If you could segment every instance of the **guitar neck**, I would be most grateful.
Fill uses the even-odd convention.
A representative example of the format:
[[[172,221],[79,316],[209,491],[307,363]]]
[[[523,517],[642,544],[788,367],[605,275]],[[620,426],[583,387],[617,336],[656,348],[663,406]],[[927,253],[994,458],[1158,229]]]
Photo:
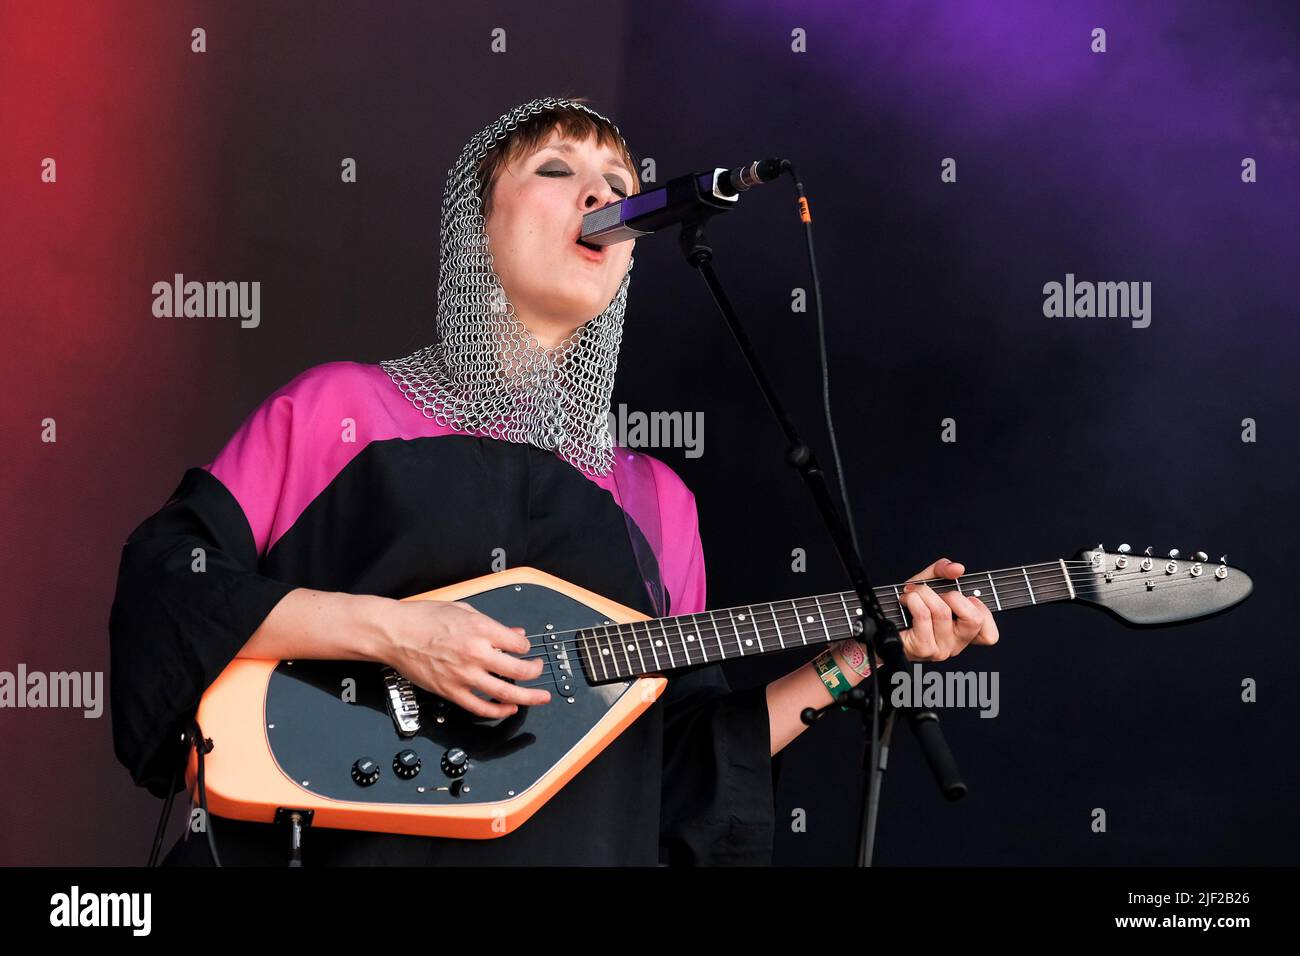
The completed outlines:
[[[600,679],[624,679],[725,660],[823,644],[850,637],[864,614],[856,592],[848,591],[586,629],[579,632],[575,642],[592,675]],[[958,578],[927,579],[923,582],[938,594],[953,591],[979,599],[993,612],[1074,599],[1076,584],[1064,559],[1051,562],[964,574]],[[911,616],[902,600],[905,582],[872,589],[885,615],[899,630],[911,627]]]

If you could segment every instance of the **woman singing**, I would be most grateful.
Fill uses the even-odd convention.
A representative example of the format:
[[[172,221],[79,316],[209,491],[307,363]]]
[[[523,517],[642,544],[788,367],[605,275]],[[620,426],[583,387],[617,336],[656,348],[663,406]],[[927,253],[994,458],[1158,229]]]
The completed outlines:
[[[209,464],[189,469],[168,502],[134,531],[124,547],[111,617],[111,698],[115,751],[137,783],[160,797],[171,793],[186,754],[181,737],[203,692],[235,657],[384,662],[424,689],[482,718],[504,718],[522,707],[558,706],[544,688],[529,685],[543,669],[521,628],[509,628],[463,603],[398,600],[508,567],[533,566],[654,617],[705,610],[705,572],[694,497],[672,470],[649,456],[613,445],[607,421],[632,263],[632,241],[593,250],[577,242],[583,215],[640,190],[636,163],[616,126],[579,100],[545,98],[512,109],[470,139],[449,174],[442,208],[437,340],[406,358],[378,363],[332,362],[304,370],[257,407]],[[732,693],[717,664],[671,678],[665,694],[518,829],[495,840],[458,840],[323,828],[309,830],[302,845],[303,865],[556,864],[560,865],[763,864],[772,860],[774,757],[804,729],[799,711],[831,702],[824,675],[832,672],[855,684],[868,671],[862,646],[850,639],[767,686]],[[905,596],[914,626],[902,635],[910,658],[938,660],[998,637],[990,612],[977,600],[918,587]],[[281,826],[214,818],[212,829],[223,865],[285,864],[288,844]],[[168,865],[211,865],[207,840],[189,836],[170,849]],[[941,559],[916,577],[957,577],[963,566]]]

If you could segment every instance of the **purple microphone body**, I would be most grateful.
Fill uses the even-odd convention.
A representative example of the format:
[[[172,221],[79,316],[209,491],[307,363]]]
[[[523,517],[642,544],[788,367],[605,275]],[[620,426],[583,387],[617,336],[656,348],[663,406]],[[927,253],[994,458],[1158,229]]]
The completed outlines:
[[[738,201],[738,193],[775,178],[785,169],[784,160],[769,159],[733,169],[717,168],[708,172],[692,173],[674,178],[663,186],[631,196],[584,215],[579,241],[590,246],[605,246],[640,237],[682,222],[692,215],[709,215],[728,210]]]

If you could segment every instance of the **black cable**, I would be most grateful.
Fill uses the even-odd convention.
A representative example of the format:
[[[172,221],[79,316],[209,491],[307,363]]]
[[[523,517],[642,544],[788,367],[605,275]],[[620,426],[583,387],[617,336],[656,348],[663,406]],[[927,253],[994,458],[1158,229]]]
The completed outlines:
[[[803,185],[789,160],[782,160],[783,166],[793,179],[805,228],[805,235],[811,272],[816,312],[822,384],[823,407],[845,520],[856,552],[862,555],[851,510],[830,404],[829,365],[826,344],[825,325],[820,284],[812,235],[810,214],[805,214],[808,204]]]
[[[166,826],[172,811],[180,769],[182,764],[178,762],[171,778],[169,790],[164,802],[164,806],[157,826],[152,847],[147,866],[152,868],[157,866]],[[183,733],[182,740],[186,739]]]
[[[861,563],[861,551],[851,508],[830,405],[829,366],[826,344],[825,325],[819,277],[817,270],[808,201],[802,184],[791,162],[783,159],[782,166],[791,176],[795,186],[801,218],[804,224],[816,312],[822,385],[823,408],[844,514],[855,553]],[[870,807],[875,787],[880,756],[879,717],[881,700],[878,667],[874,659],[869,660],[872,698],[871,769],[867,784],[868,790],[867,800]],[[859,865],[870,865],[870,851],[865,860],[859,859]],[[868,646],[868,656],[874,656],[874,649]]]
[[[197,774],[197,786],[199,794],[200,806],[203,813],[203,823],[214,866],[220,867],[222,865],[216,848],[211,815],[208,810],[206,795],[204,757],[205,753],[211,749],[211,742],[203,737],[201,729],[195,716],[190,718],[191,738],[196,750],[198,759]]]

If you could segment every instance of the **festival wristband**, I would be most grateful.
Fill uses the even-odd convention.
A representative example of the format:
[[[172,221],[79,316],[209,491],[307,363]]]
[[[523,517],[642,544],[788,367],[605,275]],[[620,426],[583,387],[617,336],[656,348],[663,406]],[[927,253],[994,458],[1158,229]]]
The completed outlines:
[[[828,649],[819,654],[813,662],[818,674],[834,701],[852,689],[848,681],[838,667],[830,650]],[[842,711],[848,708],[841,707]]]
[[[837,646],[840,653],[840,660],[861,677],[867,677],[871,672],[871,667],[868,663],[868,656],[865,647],[857,640],[850,638],[837,642]]]

